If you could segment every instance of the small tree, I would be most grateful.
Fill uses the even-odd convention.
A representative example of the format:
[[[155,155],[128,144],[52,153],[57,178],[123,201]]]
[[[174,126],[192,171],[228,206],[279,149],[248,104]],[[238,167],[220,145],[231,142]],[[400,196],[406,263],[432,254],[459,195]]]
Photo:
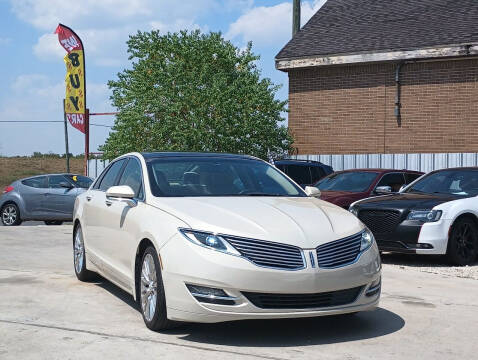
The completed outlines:
[[[265,159],[283,154],[291,149],[292,139],[286,127],[278,125],[285,120],[281,114],[286,111],[286,101],[275,100],[275,95],[279,87],[266,78],[261,79],[255,62],[260,58],[252,53],[250,42],[245,50],[240,50],[218,33],[201,34],[200,31],[160,34],[159,31],[139,32],[128,40],[129,59],[133,61],[131,69],[118,74],[118,79],[107,83],[113,92],[111,99],[119,111],[112,131],[102,148],[105,157],[110,159],[129,151],[203,151],[251,154]]]

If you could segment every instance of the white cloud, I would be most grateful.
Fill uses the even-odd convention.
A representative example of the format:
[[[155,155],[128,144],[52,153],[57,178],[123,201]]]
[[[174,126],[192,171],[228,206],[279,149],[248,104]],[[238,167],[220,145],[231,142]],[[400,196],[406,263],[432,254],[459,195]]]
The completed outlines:
[[[7,45],[11,43],[12,41],[12,39],[7,37],[0,37],[0,45]]]
[[[254,7],[238,18],[235,22],[231,24],[225,36],[230,39],[236,39],[245,42],[252,40],[256,45],[263,46],[276,46],[285,44],[291,35],[292,17],[292,6],[291,2],[284,2],[277,5],[268,7],[264,6]],[[311,1],[303,1],[301,11],[301,21],[304,25],[320,8],[324,4],[326,0],[315,0]]]
[[[44,60],[57,59],[61,59],[64,57],[65,53],[64,49],[60,45],[58,41],[58,35],[48,33],[41,36],[33,47],[33,52],[39,59]]]

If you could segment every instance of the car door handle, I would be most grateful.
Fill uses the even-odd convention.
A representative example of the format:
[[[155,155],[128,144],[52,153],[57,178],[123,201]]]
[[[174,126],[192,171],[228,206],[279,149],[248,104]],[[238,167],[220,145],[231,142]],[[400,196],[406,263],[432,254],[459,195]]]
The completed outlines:
[[[108,206],[111,206],[113,202],[110,200],[105,200],[105,204]]]
[[[92,197],[90,196],[86,196],[86,200],[89,201],[91,201]]]

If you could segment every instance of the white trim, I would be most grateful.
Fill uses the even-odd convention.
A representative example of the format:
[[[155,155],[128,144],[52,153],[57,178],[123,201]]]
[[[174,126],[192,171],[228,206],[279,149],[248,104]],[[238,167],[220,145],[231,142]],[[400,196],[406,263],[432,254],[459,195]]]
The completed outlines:
[[[414,59],[437,58],[463,56],[478,55],[478,44],[471,44],[443,47],[427,48],[411,50],[368,53],[362,53],[352,54],[316,56],[300,58],[280,59],[276,59],[276,69],[284,71],[295,69],[320,66],[365,63],[404,60]]]

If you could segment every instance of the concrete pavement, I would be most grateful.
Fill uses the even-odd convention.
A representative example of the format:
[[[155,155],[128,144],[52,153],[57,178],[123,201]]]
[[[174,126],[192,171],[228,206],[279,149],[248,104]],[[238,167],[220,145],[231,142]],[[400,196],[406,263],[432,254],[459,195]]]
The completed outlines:
[[[72,359],[99,358],[129,359],[133,358],[190,359],[371,359],[475,359],[478,353],[478,281],[415,271],[409,268],[384,265],[382,301],[379,309],[352,317],[326,317],[322,318],[261,321],[247,321],[217,324],[190,324],[165,333],[153,333],[145,327],[135,304],[130,296],[105,280],[94,283],[80,283],[73,274],[71,243],[71,225],[53,226],[38,225],[22,227],[0,227],[0,359]]]

